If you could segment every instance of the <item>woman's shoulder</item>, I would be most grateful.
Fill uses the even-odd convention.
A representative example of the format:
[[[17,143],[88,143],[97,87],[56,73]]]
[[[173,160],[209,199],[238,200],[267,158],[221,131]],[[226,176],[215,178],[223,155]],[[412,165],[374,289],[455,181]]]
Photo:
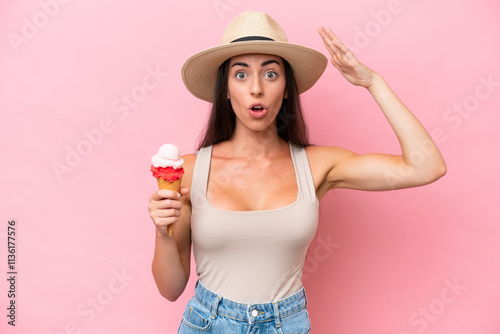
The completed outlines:
[[[321,146],[312,145],[304,147],[309,160],[313,160],[322,161],[326,162],[339,159],[343,156],[348,155],[352,152],[343,148],[335,146]]]
[[[310,163],[315,162],[320,162],[323,160],[327,159],[330,155],[331,152],[332,154],[335,150],[335,147],[323,146],[310,145],[310,146],[303,147],[305,151],[307,156]]]
[[[321,199],[327,192],[330,188],[327,177],[343,157],[347,155],[349,151],[340,147],[332,146],[311,146],[313,145],[305,147],[307,157],[313,178],[318,198]]]
[[[343,148],[335,146],[318,146],[313,145],[305,147],[305,151],[311,168],[317,174],[323,176],[327,173],[333,168],[344,158],[349,156],[353,154],[353,152]]]
[[[196,160],[196,154],[192,153],[194,154],[186,154],[181,157],[184,161],[183,167],[184,169],[184,174],[182,178],[182,183],[181,181],[182,186],[189,188],[191,188],[192,179],[194,168],[194,167]]]
[[[182,155],[182,159],[184,160],[183,169],[184,167],[185,174],[192,174],[196,160],[197,156],[195,153],[190,153],[192,154],[188,154]]]
[[[184,162],[183,166],[185,171],[185,174],[192,174],[194,167],[199,151],[208,149],[209,148],[214,145],[210,145],[210,146],[200,148],[198,151],[190,154],[186,154],[181,157],[183,158]]]

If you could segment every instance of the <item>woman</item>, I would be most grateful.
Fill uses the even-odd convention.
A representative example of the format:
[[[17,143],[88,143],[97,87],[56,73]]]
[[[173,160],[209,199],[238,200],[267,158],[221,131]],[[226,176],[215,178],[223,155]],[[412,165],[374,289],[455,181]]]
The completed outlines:
[[[156,227],[156,243],[153,264],[153,274],[160,293],[173,302],[184,292],[190,273],[190,251],[192,242],[198,277],[194,296],[188,303],[178,333],[310,333],[306,298],[301,278],[305,255],[317,229],[319,200],[332,188],[345,188],[367,190],[385,190],[421,186],[435,181],[445,174],[446,166],[439,151],[421,124],[390,89],[381,76],[361,64],[329,29],[320,28],[319,32],[331,57],[331,62],[350,83],[366,88],[372,95],[394,130],[401,145],[402,155],[374,154],[357,154],[338,147],[311,146],[308,142],[298,95],[311,87],[322,74],[328,62],[322,54],[311,49],[288,43],[284,32],[274,20],[263,12],[246,12],[237,17],[226,29],[222,45],[198,53],[186,61],[182,71],[186,87],[197,97],[213,103],[211,115],[203,141],[197,153],[183,156],[185,172],[180,193],[164,190],[155,191],[150,198],[149,211]],[[176,222],[173,238],[168,236],[167,226]]]

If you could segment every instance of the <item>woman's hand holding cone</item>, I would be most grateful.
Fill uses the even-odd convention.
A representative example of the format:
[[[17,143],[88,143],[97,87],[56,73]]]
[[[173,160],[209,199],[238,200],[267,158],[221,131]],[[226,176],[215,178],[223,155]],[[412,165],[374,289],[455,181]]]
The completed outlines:
[[[185,187],[181,187],[180,192],[164,189],[160,189],[152,194],[149,199],[149,204],[148,208],[152,219],[156,227],[157,232],[163,236],[172,235],[168,230],[173,228],[173,224],[179,221],[181,213],[182,204],[180,201],[181,196],[189,194],[189,190]]]

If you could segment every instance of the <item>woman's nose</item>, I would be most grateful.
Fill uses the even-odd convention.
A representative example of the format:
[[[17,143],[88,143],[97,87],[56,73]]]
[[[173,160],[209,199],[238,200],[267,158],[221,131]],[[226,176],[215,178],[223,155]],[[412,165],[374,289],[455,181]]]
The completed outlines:
[[[252,81],[251,88],[251,95],[254,96],[259,96],[263,95],[263,90],[262,85],[260,81],[260,78],[256,78]]]

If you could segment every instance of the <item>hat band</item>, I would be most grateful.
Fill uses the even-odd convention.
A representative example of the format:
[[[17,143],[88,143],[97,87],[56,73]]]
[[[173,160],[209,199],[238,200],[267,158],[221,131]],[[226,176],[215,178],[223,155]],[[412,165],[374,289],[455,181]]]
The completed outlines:
[[[247,37],[242,37],[234,40],[229,43],[232,43],[246,41],[262,40],[275,41],[272,39],[267,37],[261,36],[245,36]]]

